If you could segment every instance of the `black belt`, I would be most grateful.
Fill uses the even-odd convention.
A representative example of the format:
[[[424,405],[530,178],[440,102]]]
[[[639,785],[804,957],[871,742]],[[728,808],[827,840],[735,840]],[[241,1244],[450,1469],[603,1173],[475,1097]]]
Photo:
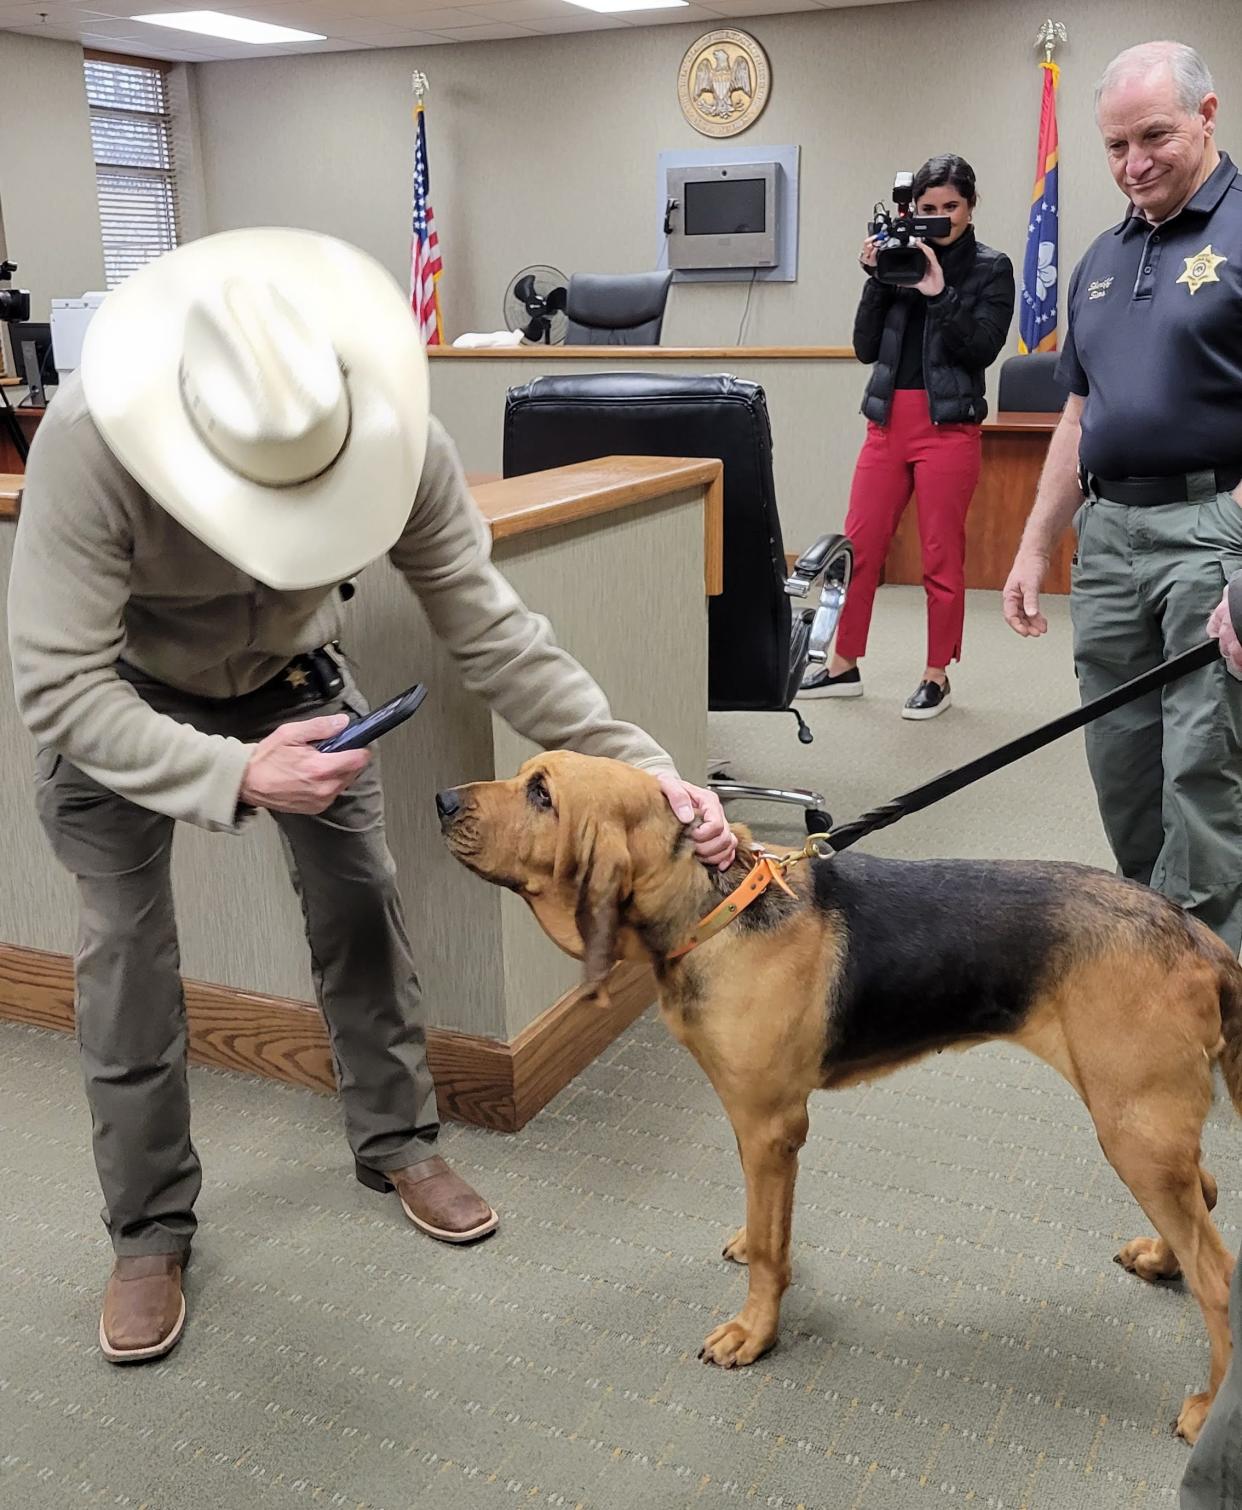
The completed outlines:
[[[1215,492],[1230,492],[1242,481],[1242,469],[1219,470],[1205,469],[1200,473],[1113,479],[1104,478],[1087,471],[1082,476],[1083,491],[1090,496],[1129,506],[1155,506],[1188,501],[1202,496],[1206,487],[1214,487]]]
[[[296,656],[275,676],[259,687],[233,701],[240,703],[278,697],[282,700],[294,699],[309,703],[317,703],[331,700],[343,689],[344,681],[339,663],[325,646]]]
[[[236,708],[253,708],[275,700],[282,705],[300,704],[311,705],[330,701],[343,689],[344,679],[338,662],[325,646],[294,657],[274,676],[257,688],[233,698],[210,698],[195,694],[203,703],[216,704],[227,703]],[[118,674],[125,680],[146,679],[157,680],[120,659],[117,663]]]

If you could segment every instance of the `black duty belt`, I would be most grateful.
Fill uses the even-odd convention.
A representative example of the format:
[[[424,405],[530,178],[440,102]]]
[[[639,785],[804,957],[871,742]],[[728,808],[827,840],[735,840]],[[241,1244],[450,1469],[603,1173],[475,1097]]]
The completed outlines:
[[[1215,493],[1232,491],[1242,480],[1242,469],[1214,470],[1206,469],[1200,473],[1109,479],[1087,471],[1082,478],[1083,490],[1089,496],[1129,506],[1156,506],[1202,499]]]
[[[328,648],[324,647],[296,656],[275,676],[258,688],[236,700],[241,703],[266,699],[295,700],[310,703],[326,702],[335,697],[343,688],[344,681],[339,663]]]
[[[228,704],[241,709],[262,707],[270,703],[285,705],[313,705],[329,701],[340,693],[344,685],[343,674],[332,650],[340,651],[336,645],[331,648],[323,647],[295,656],[274,676],[257,688],[233,698],[208,698],[199,696],[200,701],[210,704]],[[125,680],[157,680],[120,659],[117,663],[118,674]]]

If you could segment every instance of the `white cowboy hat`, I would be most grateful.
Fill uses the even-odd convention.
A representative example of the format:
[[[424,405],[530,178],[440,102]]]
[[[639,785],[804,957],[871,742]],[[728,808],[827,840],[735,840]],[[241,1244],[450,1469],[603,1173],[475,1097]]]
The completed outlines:
[[[412,509],[425,455],[428,423],[428,379],[425,353],[408,302],[386,270],[358,249],[328,236],[295,229],[263,228],[227,232],[194,241],[135,272],[103,301],[88,329],[80,364],[84,393],[93,420],[111,451],[150,496],[211,549],[256,579],[281,591],[308,588],[346,579],[386,552],[398,540]]]

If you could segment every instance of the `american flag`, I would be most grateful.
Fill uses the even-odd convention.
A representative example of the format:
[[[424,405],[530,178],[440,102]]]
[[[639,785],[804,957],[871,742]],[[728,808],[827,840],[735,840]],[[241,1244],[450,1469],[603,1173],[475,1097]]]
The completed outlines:
[[[411,304],[424,344],[442,344],[443,336],[438,289],[442,265],[433,211],[429,198],[429,174],[426,145],[424,109],[420,101],[415,110],[416,140],[413,188],[411,275]]]

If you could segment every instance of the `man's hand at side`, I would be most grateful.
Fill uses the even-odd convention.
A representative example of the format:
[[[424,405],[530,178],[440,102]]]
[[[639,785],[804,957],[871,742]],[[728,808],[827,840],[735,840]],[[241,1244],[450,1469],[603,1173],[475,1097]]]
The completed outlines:
[[[684,823],[692,822],[697,811],[701,818],[691,833],[697,858],[705,865],[714,865],[723,870],[731,864],[736,852],[737,842],[726,820],[720,799],[714,792],[688,784],[675,775],[659,775],[660,787],[678,819]]]
[[[1040,591],[1049,566],[1048,555],[1029,549],[1020,549],[1003,590],[1002,605],[1004,618],[1011,628],[1024,637],[1039,636],[1047,632],[1047,621],[1040,608]]]
[[[285,812],[316,815],[325,811],[370,762],[370,752],[365,749],[326,755],[315,748],[316,743],[339,733],[351,721],[345,713],[285,723],[252,748],[242,783],[239,800],[247,806]]]

